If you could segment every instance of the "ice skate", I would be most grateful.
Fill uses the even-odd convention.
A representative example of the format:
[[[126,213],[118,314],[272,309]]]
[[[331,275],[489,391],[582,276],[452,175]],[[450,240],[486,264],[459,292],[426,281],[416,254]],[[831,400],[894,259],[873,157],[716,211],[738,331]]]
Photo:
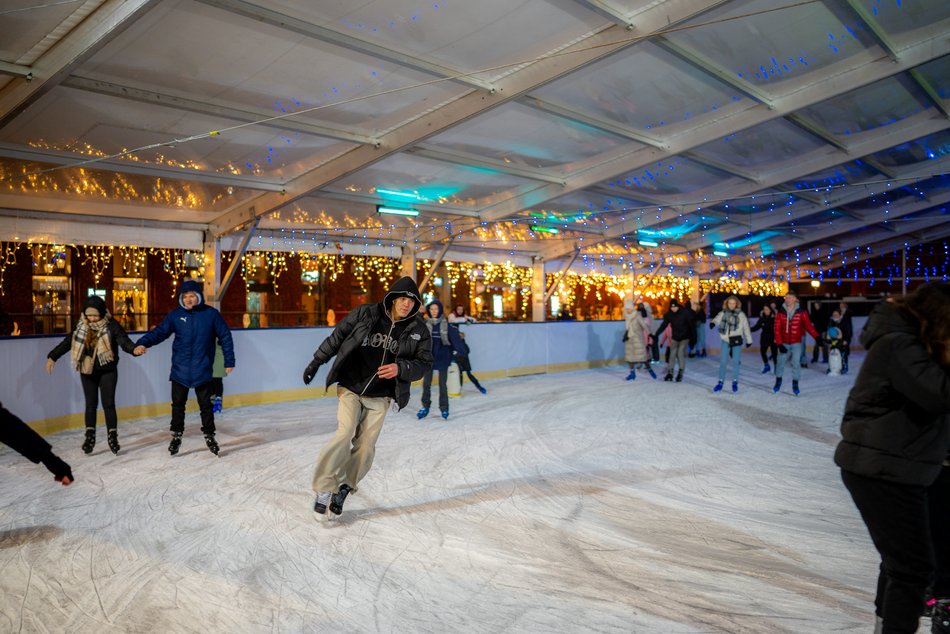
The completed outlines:
[[[770,373],[771,369],[770,364],[766,363],[763,368],[762,372],[760,373],[765,374]]]
[[[723,388],[723,382],[719,381],[715,387],[713,388],[713,392],[720,392]]]
[[[206,444],[209,450],[215,455],[219,455],[219,446],[215,438],[214,433],[205,434],[205,438]]]
[[[657,375],[656,374],[651,367],[648,367],[647,370],[650,376],[655,380],[657,379]]]
[[[422,407],[417,413],[417,418],[421,420],[427,417],[429,412],[429,408],[427,407]]]
[[[449,410],[447,409],[443,409],[445,410],[441,410],[441,415],[444,420],[447,420],[449,417]]]
[[[681,371],[679,371],[676,376],[675,381],[676,382],[682,382],[683,378],[683,372]]]
[[[114,455],[117,455],[120,449],[119,443],[117,439],[117,430],[109,430],[107,435],[108,443],[110,449]]]
[[[630,371],[626,377],[625,380],[629,381],[637,379],[636,378],[636,374],[635,370],[630,370]]]
[[[91,454],[95,446],[96,438],[96,431],[94,427],[86,428],[84,441],[82,445],[82,451],[87,454]]]
[[[669,382],[673,381],[673,376],[672,372],[669,372],[665,375],[664,380],[665,381]]]
[[[792,385],[792,390],[794,395],[797,396],[800,394],[799,383],[798,381],[793,380]]]
[[[487,389],[479,385],[477,388],[481,394],[487,394]]]
[[[314,506],[314,513],[325,515],[327,511],[327,508],[331,501],[332,493],[330,492],[321,492],[317,494]]]
[[[732,384],[732,391],[733,393],[737,393],[738,391],[738,383],[737,381],[733,381]]]
[[[778,377],[780,378],[776,378],[775,383],[773,387],[773,392],[777,393],[780,391],[782,384],[782,378]]]
[[[222,398],[218,396],[214,396],[212,404],[212,413],[220,413],[223,411],[223,407]]]
[[[182,439],[182,432],[172,432],[172,437],[168,447],[168,450],[171,455],[177,454],[180,448],[181,443]]]
[[[336,515],[340,515],[343,509],[343,505],[348,495],[351,491],[351,489],[347,484],[342,484],[339,489],[339,493],[332,494],[328,507],[331,512]]]

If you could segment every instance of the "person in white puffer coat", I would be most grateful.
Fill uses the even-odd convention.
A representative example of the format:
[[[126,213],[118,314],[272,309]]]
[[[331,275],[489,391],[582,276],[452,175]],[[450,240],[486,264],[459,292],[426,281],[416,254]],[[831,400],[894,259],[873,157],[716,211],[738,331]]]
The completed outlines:
[[[747,316],[742,312],[739,298],[731,294],[724,302],[722,311],[710,322],[710,329],[717,329],[721,338],[719,376],[718,382],[712,391],[717,392],[722,390],[728,364],[732,366],[732,391],[737,393],[741,353],[743,346],[748,347],[752,345],[752,337]]]

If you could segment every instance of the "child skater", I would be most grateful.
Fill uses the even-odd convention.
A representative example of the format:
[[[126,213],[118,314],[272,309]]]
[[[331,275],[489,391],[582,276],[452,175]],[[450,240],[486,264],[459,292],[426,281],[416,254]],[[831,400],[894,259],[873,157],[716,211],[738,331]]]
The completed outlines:
[[[459,331],[459,335],[461,342],[462,350],[456,352],[453,361],[458,365],[459,369],[460,389],[463,378],[462,371],[466,374],[475,387],[484,395],[488,392],[479,382],[472,372],[472,368],[469,357],[470,355],[470,349],[465,339],[465,334]]]

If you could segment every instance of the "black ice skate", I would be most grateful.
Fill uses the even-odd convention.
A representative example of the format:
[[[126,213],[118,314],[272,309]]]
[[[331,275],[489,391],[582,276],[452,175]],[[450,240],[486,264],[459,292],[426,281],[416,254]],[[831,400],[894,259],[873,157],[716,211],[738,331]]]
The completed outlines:
[[[339,492],[332,495],[331,500],[328,507],[331,512],[337,515],[341,514],[345,500],[351,490],[349,486],[343,483],[339,488]]]
[[[932,611],[931,618],[932,628],[931,630],[932,634],[950,634],[950,598],[933,599],[931,607]]]
[[[332,495],[330,492],[322,492],[317,494],[314,506],[314,513],[325,515],[327,511],[327,508],[330,503]]]
[[[117,430],[109,430],[107,435],[108,443],[110,449],[114,455],[117,455],[120,449],[119,443],[117,439]]]
[[[683,371],[679,371],[676,376],[675,381],[676,382],[682,382],[683,378]]]
[[[82,445],[82,449],[84,453],[88,454],[92,453],[95,445],[96,439],[96,432],[95,428],[86,428],[85,433],[85,437],[84,441]]]
[[[180,448],[181,443],[182,439],[182,432],[172,432],[172,437],[168,447],[168,450],[171,455],[177,454]]]
[[[213,433],[205,434],[205,440],[208,448],[215,456],[219,455],[219,446],[217,442]]]

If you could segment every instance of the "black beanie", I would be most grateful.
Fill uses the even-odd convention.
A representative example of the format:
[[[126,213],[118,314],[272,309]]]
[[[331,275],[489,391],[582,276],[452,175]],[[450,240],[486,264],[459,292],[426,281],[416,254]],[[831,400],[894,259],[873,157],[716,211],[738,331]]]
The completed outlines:
[[[679,307],[681,306],[678,300],[674,299],[671,299],[670,303],[670,307]]]
[[[92,308],[98,312],[101,317],[105,317],[107,313],[107,310],[105,302],[102,298],[96,295],[92,295],[87,298],[83,308],[84,313],[86,308]]]

